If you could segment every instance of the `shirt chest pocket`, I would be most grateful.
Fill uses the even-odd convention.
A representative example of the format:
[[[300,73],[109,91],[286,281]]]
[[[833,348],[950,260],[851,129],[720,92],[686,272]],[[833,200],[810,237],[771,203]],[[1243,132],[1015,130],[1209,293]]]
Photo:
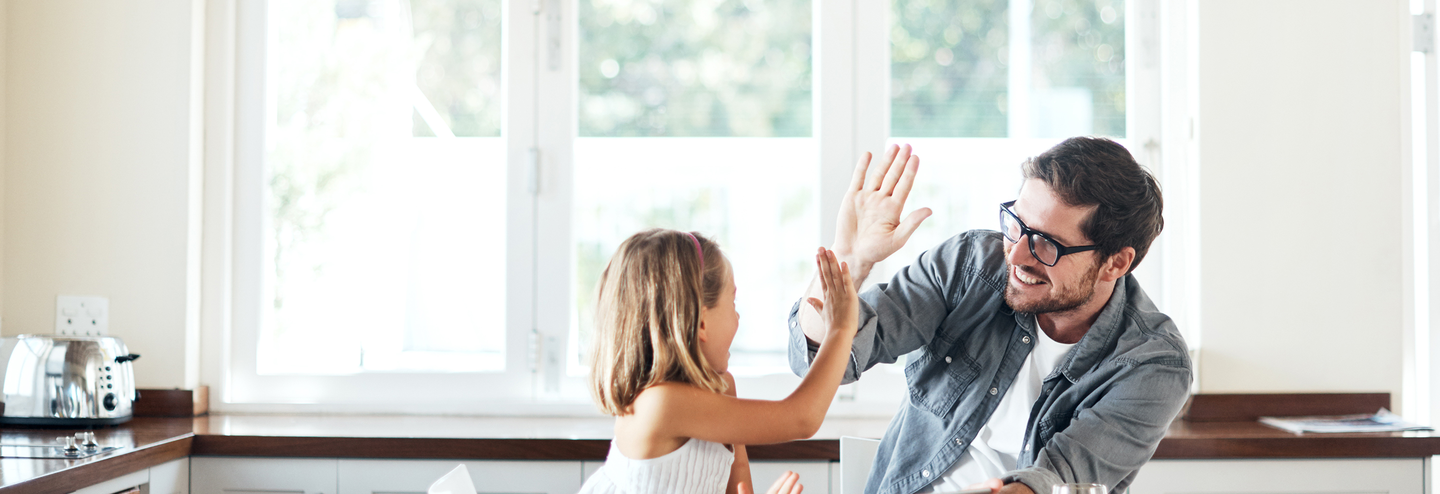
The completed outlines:
[[[936,354],[928,347],[912,354],[913,359],[906,365],[905,372],[909,390],[909,398],[911,405],[942,418],[947,418],[952,414],[961,395],[975,379],[980,371],[980,366],[961,352],[953,356]]]

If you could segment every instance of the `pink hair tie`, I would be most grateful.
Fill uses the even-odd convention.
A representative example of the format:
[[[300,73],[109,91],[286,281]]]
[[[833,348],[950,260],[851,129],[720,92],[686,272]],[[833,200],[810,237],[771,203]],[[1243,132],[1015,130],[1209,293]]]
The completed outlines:
[[[701,270],[703,273],[705,263],[701,246],[696,237],[692,234],[688,232],[683,232],[688,236],[689,236],[694,244],[696,249],[697,255],[700,261]]]

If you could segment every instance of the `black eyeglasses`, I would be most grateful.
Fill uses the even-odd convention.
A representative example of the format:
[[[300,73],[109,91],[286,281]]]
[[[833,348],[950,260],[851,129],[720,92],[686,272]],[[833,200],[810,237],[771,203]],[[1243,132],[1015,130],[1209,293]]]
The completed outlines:
[[[1034,258],[1046,266],[1055,266],[1059,259],[1065,255],[1098,249],[1097,245],[1091,245],[1075,247],[1066,247],[1044,233],[1030,229],[1009,209],[1016,201],[1010,201],[1001,204],[1000,218],[1002,235],[1011,243],[1018,243],[1022,235],[1029,238],[1029,249]]]

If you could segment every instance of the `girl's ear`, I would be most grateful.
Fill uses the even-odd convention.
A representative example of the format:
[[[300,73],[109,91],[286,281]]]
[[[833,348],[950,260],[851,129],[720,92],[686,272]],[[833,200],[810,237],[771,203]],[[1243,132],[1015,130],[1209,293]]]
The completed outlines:
[[[707,308],[702,307],[700,318],[700,322],[697,333],[697,337],[700,342],[708,342],[708,335],[705,322],[707,318],[708,312]]]

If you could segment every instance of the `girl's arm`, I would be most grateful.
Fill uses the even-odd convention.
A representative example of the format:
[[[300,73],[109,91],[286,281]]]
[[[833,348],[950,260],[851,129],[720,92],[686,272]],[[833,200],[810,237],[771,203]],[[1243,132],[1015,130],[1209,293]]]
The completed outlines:
[[[767,444],[811,437],[817,431],[836,392],[846,366],[858,319],[858,301],[848,267],[839,262],[832,251],[822,248],[817,255],[824,300],[811,298],[807,301],[820,312],[826,324],[827,335],[801,384],[787,397],[778,401],[740,399],[699,389],[685,384],[669,383],[652,387],[637,398],[636,412],[644,410],[654,413],[636,413],[657,436],[690,437],[727,444]]]
[[[733,444],[734,460],[732,464],[731,473],[726,490],[726,494],[741,494],[739,484],[753,485],[747,453],[743,444]],[[732,374],[727,371],[722,376],[728,385],[724,395],[734,398],[737,392],[736,385]]]

